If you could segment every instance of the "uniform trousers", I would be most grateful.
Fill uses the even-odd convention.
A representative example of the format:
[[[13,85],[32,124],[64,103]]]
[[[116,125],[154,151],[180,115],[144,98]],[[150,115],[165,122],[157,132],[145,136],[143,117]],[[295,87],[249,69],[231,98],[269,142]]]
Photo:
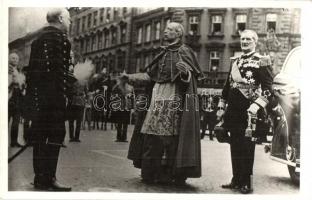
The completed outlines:
[[[80,136],[81,123],[82,121],[84,110],[84,106],[72,105],[70,110],[71,114],[69,121],[69,125],[70,139],[74,139],[78,140]],[[76,127],[74,130],[74,121],[76,121]]]
[[[14,145],[18,143],[18,135],[19,129],[20,117],[20,113],[15,111],[16,112],[10,113],[9,111],[9,122],[11,117],[12,118],[11,131],[10,135],[11,139],[11,145]]]
[[[243,129],[230,129],[231,136],[230,141],[231,157],[232,165],[232,169],[233,175],[232,182],[236,185],[242,186],[246,185],[250,187],[252,183],[251,182],[251,176],[253,173],[254,156],[255,150],[255,144],[251,139],[250,137],[245,137],[245,130]]]
[[[34,180],[35,184],[44,184],[42,185],[50,184],[52,180],[56,177],[56,172],[59,154],[61,145],[64,140],[65,135],[65,131],[64,112],[54,111],[56,112],[49,112],[41,114],[41,116],[33,120],[31,126],[32,135],[31,141],[33,141],[33,165],[35,176]]]

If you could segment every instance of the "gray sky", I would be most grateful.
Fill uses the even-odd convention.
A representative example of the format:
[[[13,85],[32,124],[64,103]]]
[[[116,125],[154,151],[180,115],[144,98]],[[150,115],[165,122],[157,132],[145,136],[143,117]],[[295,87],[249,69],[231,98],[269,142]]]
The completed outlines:
[[[9,42],[24,36],[28,33],[32,32],[37,30],[46,24],[46,15],[47,11],[51,8],[44,7],[46,8],[41,7],[39,8],[34,8],[28,7],[30,8],[20,7],[9,8]]]

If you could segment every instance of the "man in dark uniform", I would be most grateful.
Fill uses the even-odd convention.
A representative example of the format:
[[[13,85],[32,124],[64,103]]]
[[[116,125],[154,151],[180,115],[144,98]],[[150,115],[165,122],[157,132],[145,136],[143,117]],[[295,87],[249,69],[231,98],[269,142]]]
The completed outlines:
[[[133,86],[132,86],[127,83],[127,79],[125,77],[121,77],[118,81],[118,83],[113,87],[111,100],[116,101],[120,100],[120,104],[117,108],[112,110],[112,113],[111,120],[117,124],[117,134],[115,142],[127,142],[127,136],[128,124],[130,124],[130,120],[131,110],[133,108],[134,96],[134,91]]]
[[[69,106],[69,110],[70,114],[69,119],[69,124],[70,142],[81,142],[79,138],[80,136],[80,131],[82,119],[83,118],[84,108],[86,102],[87,94],[88,90],[87,81],[83,80],[77,80],[74,84],[72,90],[72,94],[73,94],[71,102]],[[76,121],[76,128],[74,125],[74,121]]]
[[[214,129],[216,118],[216,114],[214,102],[212,96],[203,96],[202,99],[202,105],[201,110],[202,108],[202,114],[203,118],[201,126],[201,139],[203,139],[205,135],[206,130],[208,124],[209,136],[210,140],[213,140]]]
[[[273,77],[272,72],[270,58],[267,56],[262,56],[255,52],[258,37],[255,31],[250,30],[246,30],[241,33],[241,48],[243,52],[243,55],[231,58],[231,69],[226,83],[223,89],[222,94],[223,102],[228,104],[227,109],[224,115],[224,128],[230,132],[230,144],[232,164],[232,170],[233,176],[231,182],[228,184],[222,185],[222,188],[239,189],[241,193],[246,194],[252,192],[252,179],[254,158],[255,144],[250,136],[250,132],[248,129],[248,116],[259,114],[272,100],[272,93],[271,89]]]
[[[67,9],[51,9],[47,14],[47,22],[50,24],[42,29],[37,39],[32,42],[27,81],[27,92],[30,117],[32,124],[33,160],[34,174],[35,172],[34,183],[35,189],[62,191],[70,191],[71,188],[60,184],[56,179],[56,172],[60,148],[64,140],[65,132],[65,120],[66,100],[69,86],[76,80],[69,71],[70,55],[71,45],[67,37],[67,31],[70,24],[70,17]]]

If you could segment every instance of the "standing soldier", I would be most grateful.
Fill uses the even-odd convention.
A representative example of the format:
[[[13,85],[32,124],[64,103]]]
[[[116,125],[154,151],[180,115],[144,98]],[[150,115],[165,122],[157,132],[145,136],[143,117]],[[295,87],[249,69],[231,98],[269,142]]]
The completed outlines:
[[[113,87],[111,101],[116,101],[120,100],[120,104],[117,104],[116,108],[112,108],[111,110],[112,114],[111,118],[112,122],[116,123],[117,125],[117,134],[115,142],[127,142],[127,136],[128,124],[130,124],[130,120],[131,110],[133,106],[134,98],[134,91],[133,86],[132,86],[127,83],[127,79],[125,77],[121,77],[117,84]]]
[[[222,188],[239,189],[241,193],[246,194],[252,192],[252,179],[254,159],[255,144],[252,140],[247,129],[248,123],[248,115],[255,115],[263,110],[272,99],[272,93],[271,89],[273,77],[270,60],[268,56],[262,56],[254,51],[255,50],[258,39],[256,32],[250,30],[246,30],[241,33],[240,39],[243,55],[237,57],[231,58],[231,69],[226,83],[223,89],[221,102],[218,104],[228,103],[227,109],[224,115],[224,128],[230,131],[230,144],[233,176],[231,182],[228,184],[222,185]]]
[[[214,102],[213,98],[210,94],[209,96],[203,96],[202,99],[202,108],[201,106],[203,119],[201,126],[202,133],[201,131],[201,139],[203,139],[205,135],[206,130],[208,125],[209,136],[210,140],[213,140],[214,128],[216,120],[216,114]]]
[[[35,176],[34,179],[34,187],[41,190],[70,191],[70,187],[64,186],[59,183],[56,178],[56,172],[60,148],[64,140],[65,132],[65,119],[66,101],[69,86],[76,80],[69,71],[71,45],[67,37],[67,33],[70,23],[70,19],[69,12],[65,9],[57,8],[50,10],[47,14],[47,18],[48,26],[44,27],[40,33],[39,37],[32,42],[27,83],[27,94],[30,99],[30,109],[32,125],[33,159],[33,164]]]

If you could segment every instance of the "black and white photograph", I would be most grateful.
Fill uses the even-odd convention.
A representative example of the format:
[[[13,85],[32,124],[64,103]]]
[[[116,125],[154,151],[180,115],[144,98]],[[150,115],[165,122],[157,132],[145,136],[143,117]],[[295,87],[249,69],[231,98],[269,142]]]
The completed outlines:
[[[17,199],[46,198],[71,198],[83,198],[90,199],[88,195],[98,194],[97,199],[133,199],[132,193],[145,198],[177,198],[173,194],[189,200],[189,195],[206,199],[213,195],[220,195],[229,198],[279,197],[298,199],[308,198],[308,194],[302,195],[302,187],[312,182],[306,168],[302,169],[300,163],[307,163],[307,139],[308,130],[302,127],[303,122],[302,111],[306,114],[306,91],[301,87],[306,81],[303,68],[305,39],[303,23],[309,2],[303,1],[297,5],[281,1],[259,4],[216,4],[209,1],[200,7],[189,2],[185,5],[176,4],[121,4],[90,3],[50,6],[13,5],[5,7],[7,28],[3,29],[7,37],[1,46],[3,60],[1,68],[2,82],[1,94],[4,98],[1,109],[1,175],[1,199]],[[157,197],[164,194],[170,196]]]

